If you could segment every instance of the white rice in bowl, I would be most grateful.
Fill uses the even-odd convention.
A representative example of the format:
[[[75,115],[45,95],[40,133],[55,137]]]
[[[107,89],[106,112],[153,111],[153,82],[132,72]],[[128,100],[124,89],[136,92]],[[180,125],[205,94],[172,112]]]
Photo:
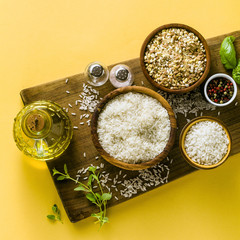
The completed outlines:
[[[187,133],[185,138],[184,145],[187,155],[195,162],[202,165],[210,165],[217,164],[226,154],[228,150],[229,140],[225,131],[219,123],[211,121],[202,121],[195,124],[191,127]]]
[[[170,119],[167,111],[158,100],[145,94],[129,92],[127,93],[121,94],[116,97],[107,103],[99,115],[97,128],[98,138],[100,143],[104,150],[110,154],[113,157],[121,161],[134,164],[148,161],[154,158],[163,151],[170,137]]]

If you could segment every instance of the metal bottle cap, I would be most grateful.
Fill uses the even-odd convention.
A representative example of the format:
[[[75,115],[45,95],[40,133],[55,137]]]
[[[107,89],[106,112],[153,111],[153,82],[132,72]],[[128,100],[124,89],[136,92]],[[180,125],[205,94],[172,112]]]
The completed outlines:
[[[116,71],[115,75],[117,79],[123,81],[127,80],[129,73],[129,71],[125,68],[122,67],[120,68]]]
[[[97,63],[93,64],[92,64],[89,69],[89,73],[93,76],[98,78],[98,77],[102,76],[104,70],[102,66],[99,64],[95,64]]]
[[[45,125],[45,121],[44,117],[40,114],[29,114],[29,116],[28,116],[26,121],[28,129],[33,132],[39,132],[43,129]]]

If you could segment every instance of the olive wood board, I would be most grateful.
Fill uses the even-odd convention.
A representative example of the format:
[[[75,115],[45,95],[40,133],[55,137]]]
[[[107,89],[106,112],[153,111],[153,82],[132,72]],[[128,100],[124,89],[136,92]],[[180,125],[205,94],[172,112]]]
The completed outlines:
[[[191,113],[186,116],[183,114],[177,114],[177,122],[178,128],[174,145],[168,156],[169,158],[164,159],[158,169],[151,169],[149,170],[159,177],[158,184],[154,184],[146,178],[141,178],[141,184],[147,187],[144,189],[138,189],[132,196],[126,197],[120,194],[121,188],[123,191],[128,190],[123,184],[130,179],[138,179],[140,172],[136,171],[123,170],[112,165],[100,157],[97,160],[98,153],[92,142],[91,133],[91,127],[88,126],[85,121],[84,125],[79,125],[80,121],[79,116],[87,112],[79,110],[79,106],[75,106],[75,101],[79,99],[79,95],[82,91],[83,85],[86,81],[83,73],[29,88],[22,90],[20,94],[24,104],[28,104],[34,101],[41,100],[50,100],[59,104],[63,107],[67,108],[69,103],[73,106],[69,110],[69,115],[74,125],[80,127],[74,131],[73,138],[67,150],[60,158],[50,161],[46,161],[51,175],[53,167],[63,172],[64,163],[66,163],[71,176],[76,178],[78,170],[85,169],[92,164],[95,166],[99,166],[103,167],[101,171],[109,174],[110,181],[106,183],[113,195],[108,205],[110,207],[118,204],[176,179],[196,170],[187,163],[181,155],[178,145],[178,141],[181,130],[187,122],[187,118],[191,120],[197,116]],[[75,183],[70,180],[58,181],[53,177],[54,182],[67,214],[71,222],[76,222],[90,216],[94,212],[99,210],[84,197],[84,193],[74,191]],[[236,100],[230,105],[226,107],[219,107],[215,110],[203,110],[203,115],[217,117],[227,125],[230,131],[232,138],[232,145],[231,156],[240,152],[240,95],[238,86],[238,94]],[[211,67],[209,75],[220,72],[231,75],[231,72],[225,70],[220,60],[219,51],[222,40],[227,36],[232,35],[236,37],[234,44],[239,58],[240,56],[240,30],[234,32],[207,39],[211,54]],[[134,76],[134,85],[142,86],[143,85],[156,91],[158,90],[148,82],[141,70],[139,58],[121,62],[127,65],[133,70]],[[103,97],[111,91],[115,89],[109,81],[101,87],[95,87],[100,93],[100,97]],[[116,186],[117,190],[111,186],[112,181],[117,178]],[[71,116],[72,111],[78,114],[76,116]],[[87,174],[79,176],[81,181],[83,176]],[[134,182],[131,182],[132,186],[136,186]],[[108,67],[111,69],[115,64]],[[71,94],[66,94],[67,90]],[[107,192],[107,187],[103,189]],[[85,151],[86,157],[83,156]],[[68,78],[68,83],[65,82]],[[235,105],[237,101],[239,104]]]

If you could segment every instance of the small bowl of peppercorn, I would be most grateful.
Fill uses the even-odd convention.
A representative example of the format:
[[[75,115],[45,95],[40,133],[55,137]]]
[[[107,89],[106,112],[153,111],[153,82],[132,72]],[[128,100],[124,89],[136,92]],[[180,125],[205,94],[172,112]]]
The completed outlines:
[[[237,95],[237,86],[233,78],[226,74],[220,73],[211,76],[206,82],[204,86],[204,94],[207,101],[212,104],[216,106],[223,107],[228,105],[233,102]]]

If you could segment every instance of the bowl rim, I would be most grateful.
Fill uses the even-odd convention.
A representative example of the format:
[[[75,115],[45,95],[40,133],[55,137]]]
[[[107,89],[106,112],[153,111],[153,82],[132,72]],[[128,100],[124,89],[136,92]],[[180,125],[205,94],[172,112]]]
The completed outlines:
[[[211,60],[210,50],[206,40],[197,30],[187,25],[178,23],[169,23],[171,24],[166,24],[159,27],[154,30],[147,36],[142,45],[140,52],[140,64],[145,77],[146,77],[149,82],[154,86],[159,89],[165,91],[169,93],[181,94],[192,91],[193,90],[197,87],[202,84],[202,83],[206,78],[210,70],[210,66]],[[186,30],[194,33],[200,40],[204,47],[206,54],[206,59],[207,61],[205,69],[202,76],[192,85],[186,88],[180,89],[171,89],[164,87],[152,79],[148,73],[144,63],[144,58],[145,50],[148,44],[156,34],[164,29],[168,29],[169,28],[182,28],[186,29]]]
[[[120,168],[128,170],[140,170],[148,168],[153,166],[165,159],[173,146],[175,141],[176,134],[177,128],[177,124],[174,112],[173,111],[167,100],[158,93],[151,89],[145,87],[139,86],[129,86],[125,87],[119,88],[111,92],[106,95],[101,101],[96,108],[92,116],[91,123],[91,129],[92,141],[95,147],[99,153],[105,160],[114,165]],[[102,110],[108,102],[117,96],[121,94],[127,93],[130,92],[135,92],[145,94],[154,98],[158,100],[167,111],[169,116],[170,122],[170,127],[171,127],[169,139],[163,151],[154,158],[146,162],[139,163],[133,164],[128,163],[118,160],[113,157],[103,149],[98,139],[97,128],[97,124],[99,115]]]
[[[198,169],[204,169],[206,170],[215,168],[224,163],[227,159],[230,153],[232,146],[232,138],[229,130],[225,123],[218,119],[214,117],[208,116],[202,116],[193,119],[188,123],[185,125],[180,134],[179,141],[179,148],[182,155],[187,162],[192,166]],[[222,126],[227,135],[227,137],[229,140],[228,149],[226,154],[225,155],[218,163],[210,165],[205,165],[199,164],[195,162],[190,158],[186,152],[184,145],[185,138],[187,133],[192,126],[201,121],[209,121],[216,122]]]
[[[212,104],[216,106],[223,107],[228,105],[234,101],[237,95],[237,85],[233,78],[230,76],[226,74],[222,73],[217,73],[213,75],[209,78],[207,80],[204,85],[204,95],[207,101]],[[210,82],[213,80],[213,79],[221,77],[229,80],[233,83],[234,91],[232,98],[227,102],[222,104],[219,104],[212,101],[211,100],[208,96],[207,93],[207,87]]]

